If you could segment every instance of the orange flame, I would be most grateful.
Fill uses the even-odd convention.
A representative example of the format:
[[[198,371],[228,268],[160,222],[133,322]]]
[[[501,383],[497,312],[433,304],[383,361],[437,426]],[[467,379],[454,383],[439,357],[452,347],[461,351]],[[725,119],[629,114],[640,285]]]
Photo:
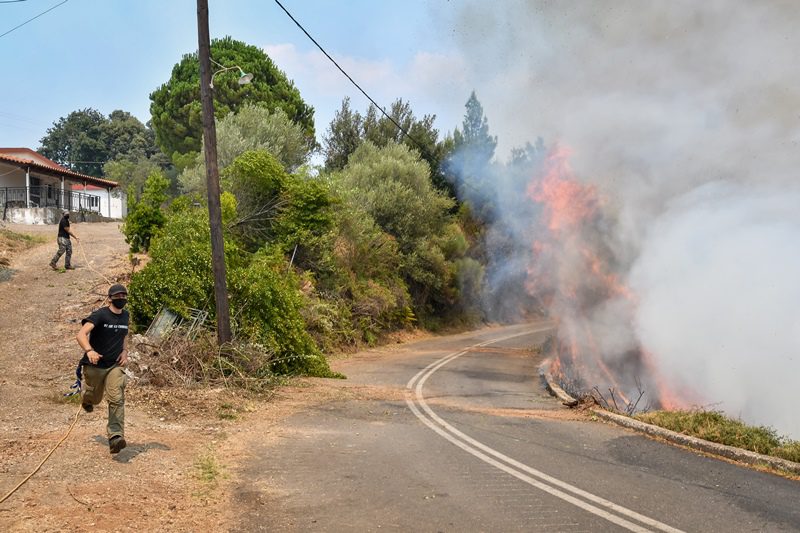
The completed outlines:
[[[569,149],[557,145],[546,158],[543,176],[529,185],[527,193],[531,199],[541,205],[543,225],[549,230],[549,235],[539,236],[532,246],[534,262],[529,268],[528,291],[549,292],[549,304],[559,323],[559,334],[563,341],[551,366],[552,374],[564,376],[566,365],[579,373],[582,381],[588,384],[607,384],[629,404],[629,400],[619,383],[626,379],[630,388],[631,373],[644,372],[648,383],[655,391],[650,392],[661,407],[672,409],[685,404],[667,385],[659,373],[654,357],[643,348],[624,354],[603,354],[597,343],[588,314],[596,305],[611,298],[623,298],[635,305],[637,300],[635,295],[613,271],[610,251],[598,247],[602,217],[600,197],[595,187],[578,181],[568,163]],[[608,355],[617,355],[612,366],[606,360]],[[541,263],[555,262],[550,268],[542,268]],[[566,323],[572,324],[569,328],[561,328]]]
[[[597,195],[594,187],[581,184],[574,180],[572,172],[567,160],[571,152],[566,148],[557,146],[548,156],[545,163],[545,174],[542,180],[531,185],[528,190],[528,195],[535,201],[544,205],[546,209],[547,225],[551,232],[557,233],[568,231],[581,226],[584,221],[592,217],[597,207]]]

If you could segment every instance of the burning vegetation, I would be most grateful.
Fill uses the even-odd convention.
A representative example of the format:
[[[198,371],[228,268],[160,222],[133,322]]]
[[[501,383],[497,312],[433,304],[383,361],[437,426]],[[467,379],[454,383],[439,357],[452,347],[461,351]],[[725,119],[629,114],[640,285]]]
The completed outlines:
[[[618,273],[623,268],[608,241],[608,235],[613,233],[613,221],[604,211],[603,200],[595,187],[578,181],[568,163],[569,149],[557,146],[550,153],[544,162],[542,174],[530,182],[527,192],[528,198],[540,205],[540,218],[532,247],[532,261],[528,273],[527,291],[537,296],[557,321],[557,334],[550,347],[552,361],[550,372],[566,390],[577,396],[592,394],[600,403],[619,411],[633,412],[646,408],[673,409],[685,404],[663,381],[654,360],[636,338],[633,325],[636,296],[621,280]]]
[[[800,248],[796,245],[800,227],[800,156],[796,115],[800,100],[796,54],[800,39],[794,27],[800,13],[798,2],[757,2],[732,11],[720,2],[694,2],[691,9],[675,3],[656,10],[598,9],[595,1],[566,10],[560,2],[523,2],[526,9],[495,10],[490,3],[471,2],[461,40],[470,71],[480,76],[477,88],[494,114],[491,134],[478,105],[470,106],[475,126],[462,131],[473,151],[459,155],[457,193],[486,224],[486,290],[481,302],[490,321],[526,320],[525,311],[542,309],[559,320],[554,369],[587,393],[595,387],[613,404],[608,388],[636,403],[640,383],[644,394],[637,409],[647,406],[706,405],[751,424],[765,424],[800,439],[800,421],[793,409],[800,399],[796,379],[800,368],[797,303],[800,298]],[[560,139],[580,152],[571,160],[579,179],[568,169],[565,149],[550,150],[553,139]],[[534,131],[543,140],[521,145]],[[493,159],[495,145],[506,160]]]

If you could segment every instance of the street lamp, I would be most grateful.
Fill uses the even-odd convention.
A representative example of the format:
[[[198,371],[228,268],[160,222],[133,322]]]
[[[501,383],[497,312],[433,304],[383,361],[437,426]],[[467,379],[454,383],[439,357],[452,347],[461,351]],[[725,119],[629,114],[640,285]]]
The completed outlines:
[[[235,70],[239,70],[239,77],[237,81],[238,85],[243,85],[248,84],[252,81],[253,77],[253,73],[245,73],[241,67],[237,65],[229,67],[224,66],[210,58],[209,58],[211,62],[221,68],[212,74],[210,84],[209,82],[209,87],[213,89],[214,88],[213,81],[214,77],[218,74],[226,71]]]

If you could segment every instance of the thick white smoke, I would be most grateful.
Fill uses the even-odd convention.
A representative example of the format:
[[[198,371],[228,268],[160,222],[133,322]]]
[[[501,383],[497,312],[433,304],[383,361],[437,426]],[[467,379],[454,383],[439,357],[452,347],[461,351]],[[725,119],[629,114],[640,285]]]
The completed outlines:
[[[640,298],[636,321],[638,335],[662,362],[669,381],[701,392],[707,402],[718,402],[720,409],[749,421],[770,425],[796,437],[800,437],[800,419],[793,410],[798,396],[797,377],[800,373],[800,244],[800,194],[780,189],[757,188],[735,185],[709,184],[671,203],[668,209],[652,226],[631,275],[632,286]]]
[[[800,438],[800,424],[792,409],[800,402],[800,388],[792,383],[800,373],[800,132],[800,70],[798,66],[800,3],[791,0],[739,3],[735,6],[726,0],[653,2],[625,1],[510,1],[499,4],[475,0],[462,2],[459,10],[439,10],[444,26],[453,27],[493,133],[499,136],[499,155],[538,136],[570,146],[576,177],[595,185],[605,200],[604,210],[612,220],[602,246],[613,251],[620,280],[628,281],[639,296],[633,319],[624,311],[616,324],[613,301],[591,329],[605,332],[598,343],[610,346],[634,334],[674,385],[694,387],[702,400],[750,423],[772,424],[779,431]]]

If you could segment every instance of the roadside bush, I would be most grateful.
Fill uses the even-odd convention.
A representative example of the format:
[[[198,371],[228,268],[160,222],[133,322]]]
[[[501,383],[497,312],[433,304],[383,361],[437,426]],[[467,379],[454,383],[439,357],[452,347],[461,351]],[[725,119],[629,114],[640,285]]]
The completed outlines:
[[[466,238],[450,212],[454,205],[453,200],[432,186],[429,166],[405,146],[392,143],[380,148],[366,141],[350,156],[347,166],[331,177],[343,201],[364,210],[379,228],[393,238],[400,258],[398,271],[410,296],[414,312],[425,324],[428,318],[440,317],[459,300],[459,290],[456,261],[466,254],[467,244]]]
[[[331,232],[334,226],[333,208],[339,204],[338,200],[333,196],[327,183],[315,178],[292,175],[287,184],[287,205],[277,222],[275,230],[277,242],[288,257],[293,257],[293,265],[304,270],[320,271],[330,268],[328,261],[330,247],[333,243]]]
[[[363,335],[354,325],[348,301],[330,293],[324,299],[314,292],[305,298],[305,302],[300,311],[306,324],[306,330],[323,352],[327,353],[346,347],[357,347],[363,339]]]
[[[305,323],[300,313],[303,303],[296,278],[277,248],[263,249],[254,254],[245,253],[229,237],[225,243],[225,250],[229,293],[234,333],[239,343],[247,341],[269,355],[269,367],[258,371],[286,374],[305,374],[317,376],[333,376],[326,361],[305,328]],[[163,305],[187,317],[189,308],[207,309],[210,314],[209,320],[214,319],[213,288],[210,239],[207,210],[202,207],[194,207],[190,199],[175,201],[163,230],[153,240],[150,252],[151,260],[143,270],[134,274],[130,284],[132,320],[144,328]],[[235,216],[235,198],[226,192],[222,197],[223,223]]]
[[[300,312],[303,306],[296,276],[289,271],[285,260],[278,250],[265,249],[255,253],[247,266],[230,272],[230,289],[233,295],[232,306],[236,309],[239,325],[238,335],[260,344],[275,355],[271,362],[272,371],[282,374],[303,374],[322,377],[334,377],[326,360],[306,330],[306,325]]]
[[[203,206],[193,207],[190,200],[181,198],[171,207],[170,214],[161,232],[153,238],[149,252],[151,259],[145,268],[133,275],[129,287],[131,297],[130,310],[132,319],[139,329],[146,328],[162,306],[166,306],[187,317],[189,308],[207,309],[214,315],[210,234],[207,209]],[[226,244],[226,261],[229,268],[236,263],[237,249],[229,240]],[[232,197],[226,197],[223,203],[232,203]]]
[[[129,191],[128,198],[128,214],[122,227],[122,231],[126,238],[126,242],[130,245],[130,251],[134,253],[148,250],[151,240],[158,230],[164,225],[165,217],[161,209],[162,204],[168,199],[167,192],[170,185],[169,180],[159,171],[154,171],[146,178],[141,197],[137,202],[134,191]]]
[[[333,244],[331,261],[334,266],[327,277],[320,280],[320,291],[326,299],[335,298],[346,302],[349,309],[348,315],[354,330],[358,331],[361,339],[371,344],[375,342],[383,333],[412,325],[416,318],[411,308],[411,300],[407,286],[401,275],[402,256],[399,252],[396,240],[380,229],[369,214],[352,205],[345,205],[338,215],[336,223],[338,233]]]
[[[800,463],[800,441],[785,441],[779,447],[774,450],[772,455],[784,459],[791,461]]]
[[[332,226],[332,207],[334,200],[327,184],[321,180],[303,175],[288,175],[279,161],[266,150],[247,151],[236,158],[223,174],[223,187],[237,198],[238,216],[231,226],[234,235],[249,251],[254,251],[267,244],[280,246],[284,253],[295,255],[294,263],[302,268],[313,268],[322,255],[326,236]]]
[[[448,213],[455,203],[431,185],[429,166],[418,155],[402,145],[391,143],[379,149],[370,142],[365,142],[351,155],[346,168],[335,177],[345,196],[364,208],[382,229],[397,239],[401,252],[408,253],[413,249],[417,240],[439,235],[449,221]]]
[[[268,152],[262,150],[246,152],[235,159],[232,163],[222,174],[222,188],[233,194],[237,201],[237,217],[230,227],[233,234],[249,251],[255,251],[265,243],[273,241],[276,235],[276,224],[289,203],[289,196],[287,192],[289,177],[278,160]]]

